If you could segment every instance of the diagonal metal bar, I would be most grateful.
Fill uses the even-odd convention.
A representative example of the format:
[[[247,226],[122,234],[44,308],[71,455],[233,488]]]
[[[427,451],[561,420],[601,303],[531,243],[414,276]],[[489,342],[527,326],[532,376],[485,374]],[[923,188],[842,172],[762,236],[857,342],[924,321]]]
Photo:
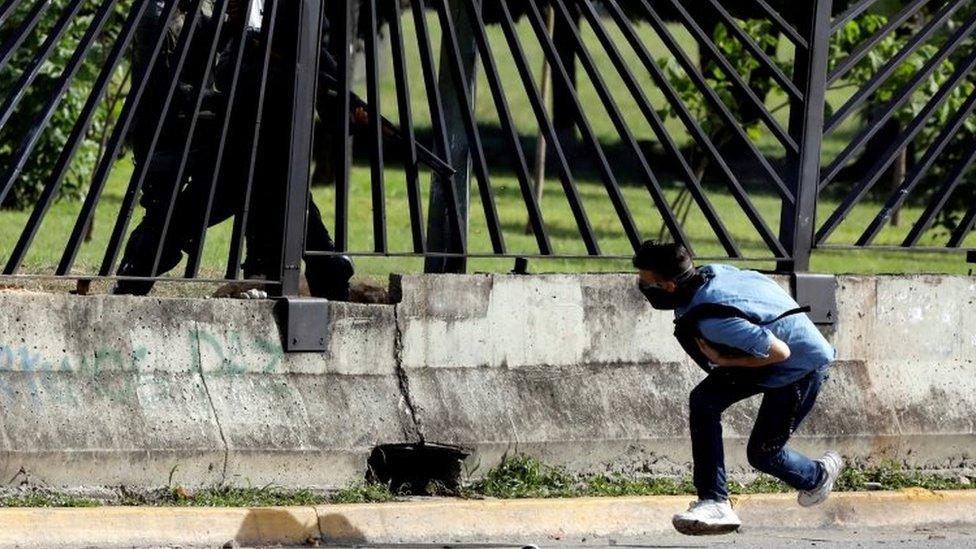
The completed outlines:
[[[564,90],[567,90],[567,98],[572,105],[577,124],[584,141],[591,150],[595,158],[598,170],[616,214],[630,243],[635,250],[639,247],[642,241],[619,184],[610,166],[605,153],[586,115],[566,67],[564,64],[535,1],[529,1],[527,17],[540,44],[545,58],[552,68],[554,78],[558,77]]]
[[[622,141],[627,145],[639,164],[645,185],[665,225],[675,241],[691,249],[691,244],[666,198],[658,180],[641,148],[625,120],[623,115],[587,48],[578,28],[574,26],[573,18],[566,6],[564,0],[552,0],[553,6],[573,40],[578,58],[587,74]],[[586,0],[581,0],[581,4],[586,4]]]
[[[926,149],[925,153],[895,192],[889,197],[879,213],[874,218],[857,241],[856,246],[866,246],[870,245],[894,212],[901,208],[904,203],[918,184],[925,177],[935,161],[961,129],[976,106],[976,92],[973,92],[959,108],[952,118],[942,129],[931,145]]]
[[[174,0],[165,14],[165,18],[160,18],[160,28],[152,54],[138,83],[134,83],[120,114],[116,125],[97,167],[92,181],[57,268],[56,275],[67,275],[70,271],[92,219],[94,211],[136,112],[158,58],[166,37],[168,23],[179,2]],[[190,30],[195,26],[198,9],[194,9],[189,21],[184,23],[184,30],[177,45],[180,52],[181,60],[172,75],[171,84],[161,112],[161,120],[165,120],[178,81],[177,76],[186,56]],[[147,158],[151,157],[163,125],[158,124]],[[137,171],[143,174],[139,177],[144,177],[148,162],[137,167]],[[193,8],[199,8],[200,0],[196,0]],[[134,194],[130,199],[134,201]]]
[[[845,12],[833,19],[830,32],[832,34],[836,32],[845,25],[863,13],[879,0],[860,0],[850,7]]]
[[[100,103],[135,33],[136,26],[145,12],[148,2],[141,0],[134,4],[122,26],[110,53],[102,64],[102,68],[95,81],[83,107],[47,180],[42,191],[35,204],[30,217],[16,244],[4,269],[4,274],[14,274],[19,268],[36,235],[40,225],[61,188],[75,154],[89,131]],[[70,80],[70,68],[62,76],[64,87]],[[35,123],[34,128],[39,132],[47,124]],[[69,67],[74,67],[74,63],[69,62]],[[170,0],[170,4],[175,4],[176,0]]]
[[[419,180],[417,144],[414,126],[409,82],[402,25],[402,8],[400,2],[394,0],[386,3],[391,9],[389,25],[395,83],[396,85],[399,122],[405,137],[401,142],[405,168],[405,175],[411,224],[411,232],[414,252],[423,253],[426,249],[424,234],[424,221]]]
[[[794,199],[793,193],[784,182],[777,171],[757,148],[728,107],[708,83],[696,65],[682,48],[668,28],[656,9],[652,7],[648,0],[640,0],[640,4],[647,15],[650,23],[667,49],[676,59],[684,71],[691,79],[696,87],[722,118],[727,126],[739,139],[762,169],[764,176],[784,199],[792,203]]]
[[[447,48],[448,60],[447,70],[452,74],[456,98],[462,114],[462,121],[471,147],[470,153],[493,250],[497,253],[505,253],[506,248],[492,188],[483,146],[474,113],[474,109],[465,82],[461,53],[454,21],[444,0],[433,0],[436,11],[440,19],[442,36]]]
[[[278,5],[277,0],[264,0],[261,31],[259,43],[264,45],[260,60],[258,79],[254,84],[258,87],[254,109],[253,130],[250,134],[248,162],[246,181],[239,207],[234,219],[230,248],[229,247],[226,279],[237,280],[241,270],[241,259],[244,253],[245,234],[247,229],[260,137],[260,130],[262,122],[272,46],[274,39]]]
[[[381,95],[376,34],[379,28],[376,0],[366,0],[362,5],[365,17],[365,22],[368,27],[364,39],[365,46],[364,50],[367,82],[367,97],[369,116],[369,130],[371,150],[370,158],[372,211],[374,246],[374,252],[387,252],[388,244],[386,228],[385,179]]]
[[[18,7],[22,2],[22,0],[5,0],[3,4],[0,7],[0,27],[2,27],[6,22],[12,11]]]
[[[828,74],[827,81],[828,85],[832,84],[845,75],[890,34],[918,13],[931,0],[915,0],[904,7],[904,8],[871,36],[860,44],[844,58],[839,61],[832,71]]]
[[[587,0],[580,0],[583,13],[601,44],[635,100],[642,113],[661,143],[682,169],[685,177],[686,187],[697,204],[725,250],[732,257],[738,256],[739,252],[733,239],[705,194],[699,180],[669,133],[641,86],[623,58],[620,51],[609,34],[599,15]]]
[[[845,165],[881,128],[912,96],[915,92],[936,69],[957,49],[962,45],[967,35],[971,33],[976,26],[976,14],[967,23],[959,28],[935,56],[928,60],[921,70],[916,71],[912,78],[881,110],[882,114],[878,117],[872,119],[872,123],[861,132],[856,138],[852,139],[837,157],[827,166],[823,169],[820,190],[824,188],[838,175]]]
[[[752,37],[737,24],[732,16],[718,0],[708,0],[727,28],[752,55],[755,60],[766,69],[770,71],[771,75],[788,95],[795,100],[802,101],[802,93],[792,81],[755,41]]]
[[[868,82],[860,86],[853,96],[837,109],[825,125],[824,131],[825,135],[833,132],[854,112],[862,105],[880,88],[896,69],[900,66],[940,29],[963,4],[965,0],[954,0],[945,6],[917,33],[880,69],[874,74]],[[945,44],[942,51],[957,46],[959,41],[968,31],[961,33],[957,32]]]
[[[41,71],[42,66],[46,63],[61,38],[67,30],[81,7],[83,0],[72,0],[65,7],[60,16],[39,48],[31,62],[24,70],[19,78],[11,87],[11,91],[0,107],[0,130],[4,127],[20,102],[30,91],[30,87]],[[107,4],[103,2],[103,8]]]
[[[606,5],[610,14],[641,61],[650,74],[670,105],[675,108],[681,121],[703,149],[708,153],[722,174],[732,195],[769,249],[780,258],[788,255],[779,240],[770,229],[761,215],[749,199],[741,183],[711,140],[681,100],[677,92],[658,66],[647,47],[615,0],[607,0]]]
[[[850,211],[884,174],[897,157],[899,152],[910,143],[925,126],[931,116],[941,106],[956,87],[961,84],[976,65],[976,50],[974,50],[965,61],[961,63],[953,74],[910,122],[902,133],[890,144],[882,155],[877,159],[868,172],[869,175],[858,183],[833,212],[817,232],[816,243],[822,243],[846,217]]]
[[[809,48],[809,43],[803,36],[774,9],[764,0],[754,0],[752,1],[764,11],[769,19],[778,29],[782,33],[788,37],[793,42],[795,46],[805,49]]]
[[[159,276],[159,266],[166,243],[174,210],[182,185],[183,178],[189,162],[189,157],[196,135],[197,124],[216,55],[220,36],[223,31],[228,0],[217,0],[213,10],[213,14],[209,49],[205,58],[207,60],[203,72],[194,88],[196,95],[193,99],[193,108],[186,139],[180,158],[180,163],[172,182],[169,200],[155,253],[151,272],[151,276]],[[128,221],[131,217],[131,210],[123,210],[128,214],[120,216],[119,220],[123,225],[123,235]]]
[[[692,35],[697,41],[700,48],[704,48],[737,88],[744,93],[767,127],[789,153],[797,153],[799,149],[795,140],[775,118],[766,107],[762,99],[758,97],[750,85],[744,81],[742,77],[729,61],[725,54],[719,50],[712,39],[701,27],[694,18],[681,4],[680,0],[668,0],[675,9]]]
[[[953,248],[959,248],[976,225],[976,203],[969,206],[969,208],[960,222],[953,232],[946,246]]]
[[[73,78],[83,63],[92,43],[101,31],[109,17],[116,0],[106,0],[99,9],[58,78],[49,97],[32,123],[30,129],[21,141],[18,147],[8,160],[9,166],[0,183],[0,204],[2,204],[22,171],[63,98]],[[65,15],[73,16],[75,12],[66,12]]]
[[[960,160],[946,178],[943,184],[935,194],[902,243],[903,248],[916,246],[921,237],[932,225],[936,217],[944,208],[955,189],[962,183],[963,179],[976,159],[976,140],[972,140],[972,142]]]
[[[568,160],[552,121],[548,113],[544,99],[535,81],[519,36],[515,28],[515,24],[506,2],[499,2],[495,0],[487,0],[500,7],[502,17],[499,23],[501,27],[517,70],[523,85],[527,92],[529,101],[539,126],[556,158],[556,164],[560,181],[588,254],[593,255],[600,255],[600,248],[584,208],[580,194],[570,168]]]
[[[233,37],[234,50],[232,54],[234,62],[230,83],[220,125],[220,134],[218,146],[215,154],[213,171],[211,175],[208,193],[202,211],[201,221],[196,232],[196,238],[190,242],[190,248],[187,252],[187,261],[184,278],[197,278],[211,218],[217,189],[221,176],[227,142],[242,69],[248,31],[248,23],[251,17],[252,10],[257,9],[254,3],[250,3],[240,22],[240,27]],[[110,272],[114,269],[110,266],[108,270]]]
[[[426,0],[413,0],[411,4],[418,43],[419,51],[434,139],[434,153],[445,154],[450,150],[444,117],[443,101],[435,72],[435,63],[430,40],[430,34],[426,18]],[[467,225],[462,216],[461,208],[453,181],[448,178],[441,178],[446,199],[448,211],[448,221],[455,232],[461,253],[467,251]]]
[[[494,54],[488,40],[481,14],[481,3],[473,0],[465,3],[472,25],[472,29],[477,48],[479,49],[486,77],[495,105],[504,136],[512,157],[513,164],[531,227],[541,254],[550,256],[553,252],[540,206],[536,198],[529,173],[528,165],[503,87]]]
[[[20,25],[13,33],[9,39],[0,47],[0,71],[5,70],[10,60],[23,42],[40,21],[46,11],[52,4],[52,0],[38,0],[34,5],[30,12],[25,16]]]

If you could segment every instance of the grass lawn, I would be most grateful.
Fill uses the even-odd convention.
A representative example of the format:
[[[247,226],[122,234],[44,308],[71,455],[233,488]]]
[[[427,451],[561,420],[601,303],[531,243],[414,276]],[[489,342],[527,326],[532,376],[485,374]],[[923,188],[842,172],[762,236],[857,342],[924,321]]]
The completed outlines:
[[[913,272],[964,273],[969,271],[962,255],[871,251],[848,252],[818,251],[813,258],[813,271],[839,273],[900,273]],[[525,208],[510,165],[499,166],[498,157],[491,167],[492,183],[509,253],[538,253],[533,236],[525,234]],[[74,264],[77,274],[97,272],[131,169],[129,162],[118,163],[98,209],[91,241],[86,243]],[[63,201],[52,208],[20,272],[52,274],[81,205]],[[626,256],[631,252],[601,183],[582,170],[576,176],[587,212],[604,254]],[[500,54],[509,50],[500,29],[493,25],[488,30],[513,116],[524,141],[533,142],[539,129],[513,64]],[[577,255],[585,253],[559,181],[549,179],[541,206],[556,253]],[[584,23],[584,37],[601,73],[636,137],[644,143],[657,141],[592,32]],[[708,186],[709,197],[746,257],[771,257],[731,195],[720,184]],[[370,253],[373,247],[368,166],[354,168],[350,207],[350,250]],[[410,231],[403,172],[392,166],[386,170],[389,251],[410,252]],[[404,30],[415,125],[421,130],[431,125],[423,84],[415,29],[410,17],[405,17]],[[579,93],[597,137],[607,146],[619,145],[620,138],[602,107],[595,90],[581,68]],[[658,237],[661,221],[644,187],[631,183],[622,191],[643,238]],[[224,223],[208,232],[201,277],[223,277],[230,240],[230,223]],[[531,272],[585,272],[629,270],[627,260],[592,259],[582,260],[532,260]],[[391,272],[421,272],[421,258],[359,258],[358,273],[375,281]],[[692,209],[685,227],[697,254],[705,259],[725,255],[697,208]],[[880,207],[878,203],[860,203],[832,237],[832,242],[852,243]],[[611,34],[657,109],[664,107],[664,99],[634,54],[611,21],[606,21]],[[30,212],[0,211],[0,264],[5,263]],[[489,240],[477,192],[472,192],[469,243],[471,253],[490,252]],[[497,112],[482,71],[476,105],[478,120],[484,127],[498,126]],[[780,201],[775,195],[752,192],[752,200],[774,234],[778,231]],[[877,240],[876,244],[898,244],[920,212],[918,207],[903,208],[900,227],[888,227]],[[857,120],[847,121],[824,142],[824,158],[830,160],[857,130]],[[543,56],[529,24],[523,19],[518,30],[532,67],[539,67]],[[384,71],[381,102],[384,115],[398,120],[392,71]],[[508,271],[513,267],[510,259],[472,259],[469,271]],[[315,188],[314,197],[325,212],[327,226],[333,226],[334,196],[332,188]],[[665,58],[670,54],[646,24],[637,27],[655,58]],[[761,135],[756,145],[770,158],[782,157],[782,148],[768,130]],[[697,58],[695,42],[679,25],[671,25],[672,32],[693,59]],[[935,229],[927,234],[920,245],[942,245],[948,237]],[[680,145],[688,141],[680,122],[670,120],[666,123]],[[630,183],[637,179],[626,165],[613,165],[619,180]],[[830,103],[837,105],[850,95],[851,89],[830,91]],[[822,220],[837,203],[825,198],[817,214]],[[670,199],[681,189],[679,182],[663,181]],[[772,108],[784,102],[782,94],[772,93],[767,104]],[[437,19],[431,16],[432,43],[439,43]],[[775,265],[769,261],[746,262],[746,266],[769,269]],[[792,48],[783,39],[779,57],[792,57]],[[774,115],[785,127],[789,109],[778,109]],[[428,175],[424,174],[424,202],[426,206]],[[976,246],[976,237],[970,236],[967,245]]]
[[[814,255],[813,269],[822,272],[845,273],[896,273],[911,272],[966,273],[968,268],[959,254],[820,251]],[[52,274],[81,204],[63,201],[52,208],[22,268],[22,272]],[[92,240],[84,245],[74,268],[77,273],[93,273],[98,267],[132,166],[121,162],[110,182],[98,210]],[[525,234],[526,215],[515,179],[501,174],[492,179],[499,213],[509,253],[538,253],[533,236]],[[580,189],[587,212],[605,255],[627,255],[631,252],[601,183],[582,180]],[[560,185],[549,183],[541,206],[554,248],[560,254],[585,254]],[[350,250],[369,253],[373,246],[368,168],[356,167],[350,200]],[[411,245],[403,172],[391,168],[386,172],[389,251],[409,252]],[[729,194],[714,189],[709,195],[746,257],[769,257],[757,235]],[[530,265],[531,272],[580,272],[627,271],[627,260],[563,260],[533,260]],[[221,278],[227,259],[231,228],[227,222],[209,230],[201,275]],[[661,222],[645,189],[638,187],[625,187],[623,192],[643,237],[657,237]],[[421,272],[423,263],[419,258],[359,258],[359,274],[375,281],[392,272]],[[722,257],[721,249],[699,212],[693,208],[686,229],[699,257]],[[1,211],[0,218],[0,262],[5,262],[28,216],[28,212]],[[475,253],[490,253],[490,244],[478,195],[472,192],[471,217],[469,236],[470,250]],[[852,242],[878,208],[878,204],[866,203],[857,207],[835,235],[838,242]],[[896,244],[920,211],[915,207],[903,210],[901,227],[885,229],[877,243]],[[757,195],[753,200],[773,230],[778,227],[779,199],[770,195]],[[332,225],[334,206],[333,188],[315,188],[314,197],[323,210],[328,226]],[[509,271],[513,265],[510,259],[472,260],[469,271]],[[756,268],[773,268],[771,261],[745,263]],[[667,193],[673,197],[679,190],[672,186]],[[968,245],[976,244],[971,236]]]

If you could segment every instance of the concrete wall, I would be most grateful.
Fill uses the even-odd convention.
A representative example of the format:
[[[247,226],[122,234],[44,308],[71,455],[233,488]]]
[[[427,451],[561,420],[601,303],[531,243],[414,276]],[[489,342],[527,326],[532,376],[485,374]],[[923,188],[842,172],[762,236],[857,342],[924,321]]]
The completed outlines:
[[[484,471],[507,451],[522,450],[581,471],[684,472],[689,460],[686,419],[687,394],[702,375],[671,338],[671,315],[651,310],[626,276],[483,276],[406,277],[394,284],[401,300],[396,306],[332,304],[329,318],[330,344],[326,354],[283,354],[271,303],[222,300],[177,300],[0,293],[0,482],[36,481],[54,486],[163,485],[171,478],[188,486],[222,482],[338,487],[363,477],[366,456],[375,444],[420,440],[459,444],[475,451],[469,466]],[[798,434],[797,446],[814,452],[832,446],[853,457],[902,460],[912,466],[945,469],[972,468],[976,459],[976,278],[922,277],[843,277],[838,280],[839,323],[828,334],[841,354],[816,410]],[[731,408],[726,417],[729,464],[744,465],[744,447],[758,399]]]

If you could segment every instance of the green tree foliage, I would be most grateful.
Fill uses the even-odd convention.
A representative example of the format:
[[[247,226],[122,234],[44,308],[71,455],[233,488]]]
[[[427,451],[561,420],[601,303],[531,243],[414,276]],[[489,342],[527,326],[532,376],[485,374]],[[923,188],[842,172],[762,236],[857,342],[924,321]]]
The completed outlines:
[[[87,99],[102,63],[113,43],[130,2],[121,2],[91,49],[86,59],[60,103],[29,160],[2,207],[21,209],[31,206],[41,192]],[[100,2],[86,0],[60,40],[56,44],[50,57],[43,64],[37,77],[28,89],[13,115],[0,132],[0,165],[7,167],[23,138],[34,125],[45,104],[54,92],[61,74],[92,21]],[[109,100],[102,101],[88,135],[71,165],[59,197],[76,198],[83,194],[98,156],[105,129],[111,118],[121,107],[118,97],[123,92],[125,67],[117,73],[109,91]],[[12,93],[25,68],[29,66],[69,2],[63,0],[53,2],[38,25],[22,44],[0,75],[0,93],[4,97]],[[0,32],[0,42],[5,42],[20,24],[34,3],[25,1]]]

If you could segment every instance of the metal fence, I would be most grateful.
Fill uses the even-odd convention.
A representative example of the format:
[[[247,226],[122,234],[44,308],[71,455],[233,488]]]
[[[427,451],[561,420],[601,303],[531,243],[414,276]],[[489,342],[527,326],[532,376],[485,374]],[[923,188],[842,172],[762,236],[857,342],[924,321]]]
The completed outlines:
[[[459,271],[470,257],[626,257],[630,248],[659,233],[709,257],[775,260],[782,271],[807,271],[812,250],[863,247],[933,250],[962,250],[976,220],[973,186],[976,10],[967,0],[912,0],[865,32],[880,0],[788,2],[767,1],[593,0],[263,0],[5,0],[0,7],[0,69],[6,76],[0,108],[1,204],[21,187],[34,188],[17,234],[3,233],[4,276],[21,274],[40,233],[64,231],[61,254],[53,273],[31,268],[27,274],[87,278],[157,279],[181,265],[184,279],[240,279],[242,261],[287,296],[297,294],[302,259],[340,255],[425,257],[430,271]],[[854,243],[835,242],[838,228],[860,211],[883,178],[898,182]],[[224,221],[231,227],[218,276],[200,273],[209,228]],[[46,220],[72,179],[84,197],[69,224]],[[331,174],[325,221],[310,194],[313,166]],[[918,196],[926,207],[907,231],[890,227],[892,217]],[[540,194],[538,148],[543,142],[555,188]],[[132,170],[118,200],[105,200],[105,190],[129,161]],[[933,245],[935,221],[949,217],[945,244]],[[96,211],[111,227],[104,238],[91,238]],[[512,247],[517,223],[525,226],[533,244]],[[905,232],[899,244],[876,244],[886,229]],[[572,221],[554,237],[555,211],[562,209]],[[91,174],[74,173],[85,154],[96,157]],[[501,177],[517,187],[499,208]],[[402,205],[390,198],[394,180],[406,190]],[[857,161],[868,164],[845,182],[844,171]],[[142,257],[143,269],[125,269],[128,256]],[[93,258],[94,271],[78,266],[79,253]],[[861,35],[846,49],[844,39],[857,24]],[[134,231],[130,223],[141,203],[144,216]],[[368,192],[369,201],[352,201],[356,192]],[[540,59],[551,76],[538,77]]]

